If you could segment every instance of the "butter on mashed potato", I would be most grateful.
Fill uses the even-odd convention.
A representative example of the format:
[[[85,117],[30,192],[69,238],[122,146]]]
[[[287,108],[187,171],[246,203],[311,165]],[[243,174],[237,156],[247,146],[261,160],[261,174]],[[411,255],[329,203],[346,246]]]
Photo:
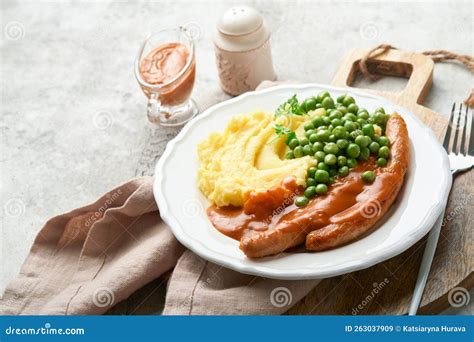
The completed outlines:
[[[251,114],[237,115],[231,120],[223,133],[213,133],[198,145],[198,156],[200,164],[198,172],[198,186],[208,199],[219,207],[231,205],[241,207],[252,190],[260,191],[268,189],[278,184],[287,176],[295,176],[298,185],[305,185],[308,167],[314,165],[315,160],[309,156],[293,159],[285,159],[285,154],[288,150],[285,136],[277,138],[274,129],[275,124],[279,123],[295,131],[298,137],[303,135],[303,124],[309,117],[290,115],[275,119],[272,113],[256,112]]]

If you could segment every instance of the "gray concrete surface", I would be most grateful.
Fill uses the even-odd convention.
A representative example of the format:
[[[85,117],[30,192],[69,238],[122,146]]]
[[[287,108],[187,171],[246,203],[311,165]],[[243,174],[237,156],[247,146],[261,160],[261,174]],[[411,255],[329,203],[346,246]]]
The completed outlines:
[[[138,174],[150,172],[150,151],[145,148],[149,139],[158,141],[161,150],[175,131],[152,128],[145,117],[145,99],[134,78],[132,66],[139,45],[146,34],[159,28],[189,23],[199,36],[197,43],[197,82],[193,96],[202,109],[229,97],[219,89],[211,40],[217,16],[233,4],[250,3],[264,14],[273,32],[272,45],[275,68],[279,78],[322,83],[329,83],[344,53],[355,47],[370,47],[380,43],[388,43],[406,50],[421,51],[442,48],[465,54],[473,54],[473,1],[300,1],[296,2],[282,1],[97,1],[93,2],[39,1],[1,1],[1,48],[0,185],[1,230],[0,245],[0,293],[18,271],[37,232],[48,218],[93,201],[104,192]],[[426,105],[446,115],[453,102],[463,100],[474,82],[471,74],[453,63],[436,65],[433,87],[426,101]],[[386,79],[373,86],[392,89],[403,87],[403,80]]]

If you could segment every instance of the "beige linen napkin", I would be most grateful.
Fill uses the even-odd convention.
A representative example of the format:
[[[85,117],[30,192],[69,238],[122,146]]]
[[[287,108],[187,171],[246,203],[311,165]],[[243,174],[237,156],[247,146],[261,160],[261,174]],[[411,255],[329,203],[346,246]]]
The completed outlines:
[[[0,314],[61,315],[76,315],[101,314],[139,289],[168,271],[173,270],[168,282],[163,315],[254,315],[283,313],[303,298],[320,280],[284,281],[245,275],[206,261],[180,245],[166,225],[161,219],[152,193],[153,177],[142,177],[130,181],[112,190],[92,204],[50,219],[40,231],[18,276],[8,285],[0,302]],[[263,88],[287,82],[263,82],[258,88]]]

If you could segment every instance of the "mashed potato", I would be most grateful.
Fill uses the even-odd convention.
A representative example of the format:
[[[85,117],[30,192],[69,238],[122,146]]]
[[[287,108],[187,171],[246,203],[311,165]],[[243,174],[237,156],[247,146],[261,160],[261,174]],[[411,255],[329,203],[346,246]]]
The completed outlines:
[[[275,121],[272,113],[254,112],[256,113],[234,116],[223,133],[213,133],[198,145],[198,154],[200,165],[198,173],[198,186],[211,202],[220,207],[230,205],[241,207],[252,190],[266,190],[279,183],[287,176],[295,176],[298,185],[305,185],[308,168],[316,162],[309,156],[288,160],[284,157],[288,149],[285,143],[286,137],[276,138],[274,124],[279,123],[295,131],[299,137],[303,135],[303,123],[308,120],[308,116],[301,117],[293,115],[279,118]]]

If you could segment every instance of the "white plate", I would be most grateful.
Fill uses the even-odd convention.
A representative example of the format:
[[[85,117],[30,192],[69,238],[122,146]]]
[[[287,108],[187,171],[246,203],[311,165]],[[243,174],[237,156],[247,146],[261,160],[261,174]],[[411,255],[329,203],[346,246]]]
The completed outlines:
[[[278,279],[302,279],[330,277],[366,268],[402,253],[427,233],[445,206],[452,180],[447,156],[431,130],[425,126],[410,112],[382,98],[353,89],[346,89],[314,84],[286,85],[248,93],[213,106],[187,124],[174,140],[168,143],[166,150],[156,166],[154,192],[162,218],[169,226],[178,240],[188,248],[207,260],[243,273]],[[295,93],[300,100],[314,95],[323,90],[328,90],[334,98],[344,93],[348,93],[354,96],[358,105],[372,111],[381,106],[389,112],[396,111],[402,115],[407,124],[410,138],[410,165],[402,188],[397,200],[372,233],[350,244],[328,251],[312,253],[285,253],[256,260],[248,259],[239,248],[238,242],[218,232],[207,219],[205,210],[210,204],[196,186],[198,165],[197,144],[214,131],[222,131],[234,115],[258,110],[273,111]]]

